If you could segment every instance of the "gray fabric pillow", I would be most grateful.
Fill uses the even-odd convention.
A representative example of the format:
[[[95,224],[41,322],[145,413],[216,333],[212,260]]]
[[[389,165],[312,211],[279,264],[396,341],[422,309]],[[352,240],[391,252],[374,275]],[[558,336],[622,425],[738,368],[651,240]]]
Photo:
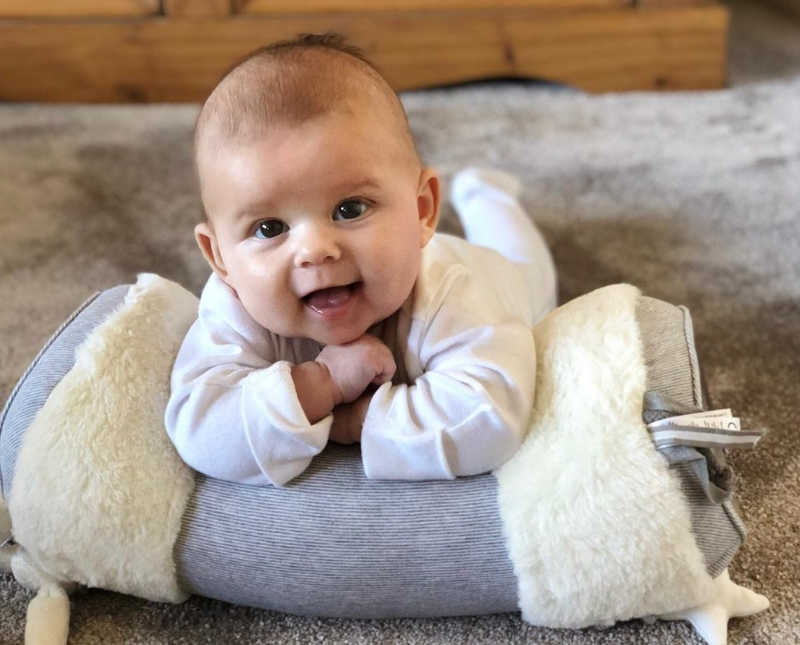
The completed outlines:
[[[497,501],[497,480],[490,474],[449,481],[407,482],[366,480],[357,447],[331,446],[313,461],[312,466],[285,489],[232,484],[197,475],[195,489],[186,508],[174,553],[178,578],[185,591],[236,603],[301,614],[359,617],[468,615],[518,610],[517,581],[506,548]],[[45,346],[12,393],[0,419],[0,484],[7,499],[13,482],[16,457],[27,428],[53,388],[73,365],[75,347],[124,300],[126,285],[98,294],[76,311]],[[644,346],[648,390],[659,391],[689,407],[703,407],[700,374],[688,310],[641,296],[636,310]],[[717,505],[709,501],[695,472],[683,458],[674,460],[673,471],[690,503],[693,533],[712,577],[726,569],[745,533],[730,500]],[[708,456],[694,450],[690,460],[703,461]]]

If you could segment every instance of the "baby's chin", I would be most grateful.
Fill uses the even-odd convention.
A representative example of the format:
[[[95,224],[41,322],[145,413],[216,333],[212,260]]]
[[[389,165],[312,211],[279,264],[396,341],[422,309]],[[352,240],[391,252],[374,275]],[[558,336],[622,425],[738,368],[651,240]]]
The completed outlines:
[[[328,331],[313,334],[313,335],[306,337],[322,345],[343,345],[354,341],[364,335],[368,331],[369,327],[362,330],[337,330],[333,329]]]

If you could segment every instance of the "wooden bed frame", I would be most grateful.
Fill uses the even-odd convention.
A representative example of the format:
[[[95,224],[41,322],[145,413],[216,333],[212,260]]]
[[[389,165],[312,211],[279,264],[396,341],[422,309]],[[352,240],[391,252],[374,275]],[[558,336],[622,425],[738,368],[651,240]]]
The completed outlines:
[[[302,32],[338,30],[364,49],[398,91],[496,77],[536,78],[564,83],[593,92],[717,88],[725,86],[728,10],[715,0],[327,0],[33,0],[0,0],[0,100],[66,102],[192,102],[202,100],[224,71],[236,60],[258,46]]]

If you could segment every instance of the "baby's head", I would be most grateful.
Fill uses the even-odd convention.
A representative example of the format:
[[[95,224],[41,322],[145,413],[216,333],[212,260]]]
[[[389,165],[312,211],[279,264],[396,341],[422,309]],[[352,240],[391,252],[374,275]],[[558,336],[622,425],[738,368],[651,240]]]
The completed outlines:
[[[370,326],[394,313],[410,295],[419,271],[422,249],[435,231],[439,206],[439,178],[433,170],[421,166],[402,105],[391,87],[358,51],[343,44],[340,36],[306,36],[260,49],[230,71],[207,99],[198,118],[195,137],[195,155],[206,219],[194,229],[197,242],[214,271],[232,288],[251,317],[262,326],[282,336],[311,338],[323,344],[341,344],[359,338]]]

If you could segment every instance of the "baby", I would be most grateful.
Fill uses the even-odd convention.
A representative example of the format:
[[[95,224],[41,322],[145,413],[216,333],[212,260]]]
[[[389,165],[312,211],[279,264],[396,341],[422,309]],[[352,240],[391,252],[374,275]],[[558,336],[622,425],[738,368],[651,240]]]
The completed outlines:
[[[174,364],[165,426],[180,455],[189,465],[208,476],[242,483],[283,485],[301,473],[328,442],[359,443],[366,477],[389,479],[435,479],[477,474],[496,468],[517,450],[525,433],[533,401],[536,365],[532,325],[555,305],[555,271],[546,245],[517,200],[517,179],[498,171],[465,169],[452,181],[451,198],[470,242],[436,232],[442,186],[437,173],[419,160],[402,103],[388,84],[360,52],[333,34],[277,43],[253,53],[224,77],[202,107],[195,133],[196,162],[206,220],[195,228],[195,239],[213,271],[202,293],[197,320],[190,328]]]

